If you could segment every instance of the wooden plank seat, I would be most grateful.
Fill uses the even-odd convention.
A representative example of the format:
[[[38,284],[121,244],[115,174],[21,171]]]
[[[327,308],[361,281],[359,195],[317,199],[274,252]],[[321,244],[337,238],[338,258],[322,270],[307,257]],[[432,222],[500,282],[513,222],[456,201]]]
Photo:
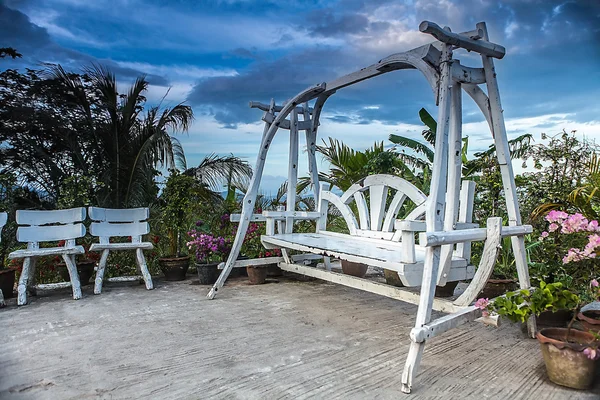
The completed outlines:
[[[415,247],[416,262],[412,263],[404,262],[402,243],[379,239],[366,239],[361,237],[330,232],[321,232],[319,233],[304,233],[278,234],[262,237],[263,244],[268,248],[284,248],[314,253],[383,268],[397,272],[405,286],[420,286],[425,257],[425,247],[419,246]],[[471,279],[474,275],[475,270],[474,266],[469,264],[466,259],[453,255],[448,281],[455,281]]]
[[[96,275],[94,289],[94,294],[101,294],[103,281],[108,258],[110,251],[135,250],[138,269],[143,279],[148,290],[153,289],[153,284],[151,276],[148,270],[143,251],[153,249],[152,243],[142,241],[142,235],[148,234],[150,230],[147,220],[149,217],[149,208],[113,209],[94,207],[89,207],[89,214],[90,218],[93,222],[90,226],[90,231],[91,235],[99,238],[99,243],[95,243],[91,245],[90,250],[95,251],[102,252]],[[130,242],[118,243],[111,243],[111,238],[116,238],[119,237],[131,237]]]
[[[426,248],[415,243],[415,234],[425,230],[424,218],[426,195],[409,182],[397,176],[378,174],[372,175],[353,185],[344,193],[339,196],[329,190],[326,184],[321,184],[318,213],[293,213],[265,211],[263,215],[267,221],[267,234],[261,237],[264,247],[295,250],[362,263],[395,271],[405,286],[421,286]],[[474,276],[475,268],[470,263],[470,242],[467,241],[453,251],[445,278],[448,282],[470,279]],[[474,182],[466,181],[462,184],[460,207],[458,214],[459,221],[455,225],[457,229],[471,228],[474,191]],[[317,233],[275,233],[273,220],[281,223],[291,216],[295,219],[317,219]],[[327,217],[330,204],[339,210],[348,227],[349,234],[326,231]],[[398,214],[402,212],[406,215],[405,219],[398,219]]]
[[[75,240],[84,236],[86,232],[85,227],[82,222],[86,217],[86,210],[82,207],[69,209],[44,211],[32,210],[17,210],[16,215],[16,222],[20,225],[17,230],[17,241],[22,242],[27,242],[27,249],[13,251],[7,256],[11,259],[23,258],[23,268],[19,280],[17,305],[23,305],[27,303],[27,290],[34,285],[36,257],[61,255],[65,263],[70,276],[73,298],[77,300],[82,297],[80,282],[75,262],[75,255],[84,253],[84,247],[75,244]],[[65,241],[64,246],[51,247],[47,248],[40,247],[41,242]]]

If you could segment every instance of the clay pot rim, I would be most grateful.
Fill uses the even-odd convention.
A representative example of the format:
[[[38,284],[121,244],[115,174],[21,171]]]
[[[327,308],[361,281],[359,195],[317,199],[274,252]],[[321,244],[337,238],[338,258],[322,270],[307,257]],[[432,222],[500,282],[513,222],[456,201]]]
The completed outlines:
[[[19,270],[19,267],[5,267],[0,269],[0,274],[8,273],[12,271],[16,271],[15,272]]]
[[[585,315],[585,312],[580,312],[579,314],[578,312],[577,318],[582,321],[584,321],[590,324],[595,325],[600,325],[600,319],[592,318]],[[600,313],[596,312],[596,315],[597,313],[600,318]]]
[[[568,348],[577,352],[581,352],[592,345],[598,344],[598,342],[591,333],[585,332],[572,328],[570,334],[571,338],[579,337],[583,341],[587,341],[587,344],[582,344],[567,342],[549,336],[566,337],[568,328],[544,328],[536,333],[536,337],[541,344],[551,344],[560,349]]]
[[[187,256],[183,256],[179,257],[172,256],[164,257],[160,257],[159,260],[172,261],[182,261],[186,259],[190,260],[190,256],[188,254]]]

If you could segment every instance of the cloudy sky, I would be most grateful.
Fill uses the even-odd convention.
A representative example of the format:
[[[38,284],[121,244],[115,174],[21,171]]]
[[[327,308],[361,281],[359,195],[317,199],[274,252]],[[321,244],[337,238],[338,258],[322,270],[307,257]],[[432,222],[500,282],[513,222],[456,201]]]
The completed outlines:
[[[148,100],[157,103],[169,89],[166,106],[185,101],[193,107],[196,119],[188,135],[181,137],[190,167],[210,153],[235,154],[254,164],[262,130],[261,111],[247,107],[250,100],[268,103],[273,96],[279,104],[312,84],[327,81],[371,64],[392,53],[404,51],[432,41],[432,37],[418,32],[418,25],[423,19],[450,26],[454,32],[472,30],[478,21],[486,21],[491,40],[505,46],[508,53],[496,65],[509,137],[531,132],[539,141],[539,134],[574,130],[590,138],[600,138],[600,0],[337,0],[277,1],[259,0],[0,0],[0,47],[12,46],[24,55],[20,61],[3,61],[1,69],[34,67],[42,62],[55,62],[74,70],[92,62],[100,62],[114,70],[123,89],[140,74],[146,74],[151,84]],[[419,108],[424,107],[436,116],[433,96],[424,78],[415,71],[397,71],[340,91],[327,102],[320,130],[320,138],[335,137],[360,150],[378,141],[386,141],[390,132],[420,138]],[[275,191],[287,170],[287,143],[285,131],[280,131],[268,156],[262,188],[267,193]],[[464,134],[469,136],[471,153],[488,147],[492,140],[483,119],[470,100],[465,97]],[[456,58],[470,66],[480,66],[476,56],[456,53]],[[306,170],[306,157],[302,156],[301,174]]]

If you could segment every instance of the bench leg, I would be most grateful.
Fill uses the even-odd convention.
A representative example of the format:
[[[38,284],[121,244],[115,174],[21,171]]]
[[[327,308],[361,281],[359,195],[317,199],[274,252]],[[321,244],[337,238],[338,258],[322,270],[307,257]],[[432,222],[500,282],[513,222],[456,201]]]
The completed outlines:
[[[137,260],[140,270],[145,282],[147,290],[152,290],[153,288],[153,284],[151,276],[148,270],[144,255],[142,249],[138,248],[137,250],[136,248],[136,256]]]
[[[419,330],[430,321],[440,262],[441,247],[426,248],[425,262],[419,303],[415,324],[415,328]],[[425,345],[425,340],[420,340],[411,332],[411,342],[402,377],[402,385],[401,390],[405,393],[410,393],[414,379],[418,373],[418,371]]]
[[[100,261],[98,267],[95,279],[94,294],[101,294],[104,276],[107,260],[109,254],[109,250],[105,249],[102,253]]]
[[[2,308],[6,306],[6,305],[3,294],[2,290],[0,290],[0,308]]]
[[[70,276],[73,294],[73,299],[76,300],[81,299],[82,295],[80,282],[77,270],[76,265],[73,260],[69,255],[63,254],[63,259],[66,265]]]
[[[27,304],[27,287],[29,279],[30,273],[30,269],[32,257],[25,257],[23,262],[23,266],[18,285],[17,290],[18,291],[17,302],[18,305],[23,305]]]

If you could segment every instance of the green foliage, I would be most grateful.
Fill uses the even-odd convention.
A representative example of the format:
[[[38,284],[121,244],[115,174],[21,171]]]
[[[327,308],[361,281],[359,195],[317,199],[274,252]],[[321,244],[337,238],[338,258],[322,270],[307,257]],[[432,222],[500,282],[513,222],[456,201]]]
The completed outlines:
[[[27,185],[47,196],[49,201],[56,204],[60,199],[82,196],[90,197],[93,205],[116,208],[147,206],[155,199],[158,190],[154,180],[157,174],[156,167],[185,167],[185,158],[180,143],[169,133],[186,131],[193,118],[191,107],[181,104],[168,108],[152,107],[146,110],[144,93],[149,85],[144,77],[139,77],[124,95],[117,92],[116,77],[106,68],[96,65],[84,69],[82,74],[67,72],[59,65],[48,65],[43,71],[28,70],[24,75],[12,69],[0,73],[0,142],[6,144],[0,150],[0,166],[19,172],[22,185]],[[91,186],[75,184],[66,180],[74,177],[87,179]],[[75,188],[83,190],[82,194],[74,193]],[[63,190],[70,192],[62,195]]]
[[[538,315],[544,311],[573,310],[577,308],[580,303],[580,299],[578,295],[569,290],[563,289],[562,283],[551,283],[547,284],[542,281],[539,287],[534,290],[523,289],[515,292],[509,292],[504,296],[496,298],[488,307],[490,310],[494,311],[499,315],[505,317],[514,322],[526,322],[531,315]]]
[[[171,170],[164,189],[159,199],[161,207],[161,222],[166,231],[168,239],[167,256],[176,256],[180,257],[182,254],[183,244],[195,217],[200,209],[199,205],[204,201],[214,201],[216,195],[199,182],[193,177],[188,175],[184,175],[175,170]]]

